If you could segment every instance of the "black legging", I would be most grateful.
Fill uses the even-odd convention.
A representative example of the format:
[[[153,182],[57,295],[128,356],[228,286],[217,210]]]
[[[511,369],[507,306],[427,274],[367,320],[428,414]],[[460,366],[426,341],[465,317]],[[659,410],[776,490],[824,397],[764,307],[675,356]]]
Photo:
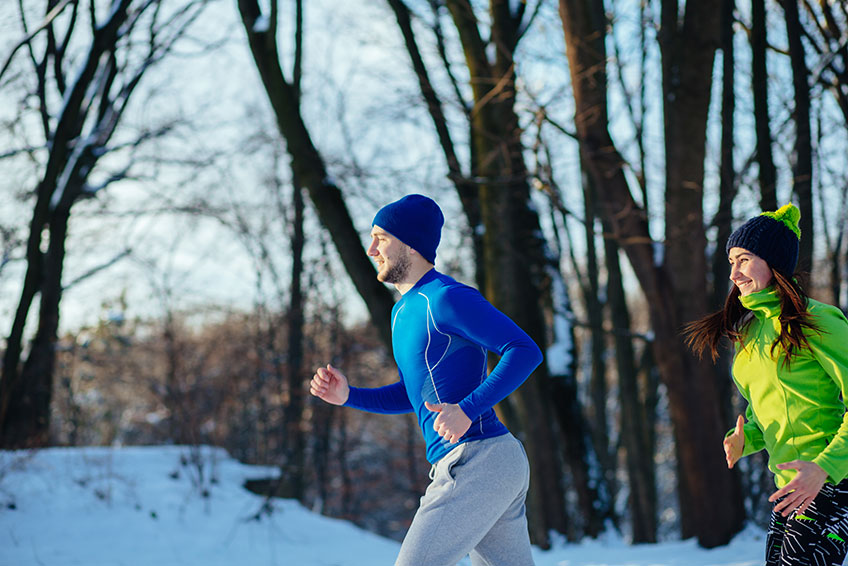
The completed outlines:
[[[841,566],[848,550],[848,479],[837,485],[826,483],[812,503],[802,515],[792,514],[788,518],[772,511],[766,542],[766,566]]]

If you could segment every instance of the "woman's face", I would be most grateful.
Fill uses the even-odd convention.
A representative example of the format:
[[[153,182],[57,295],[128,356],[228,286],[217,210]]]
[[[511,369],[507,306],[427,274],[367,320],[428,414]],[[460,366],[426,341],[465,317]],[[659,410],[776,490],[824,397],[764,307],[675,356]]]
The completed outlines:
[[[758,256],[740,247],[734,247],[730,249],[728,258],[731,268],[730,279],[737,287],[743,296],[759,291],[768,287],[773,278],[773,273],[767,262]]]

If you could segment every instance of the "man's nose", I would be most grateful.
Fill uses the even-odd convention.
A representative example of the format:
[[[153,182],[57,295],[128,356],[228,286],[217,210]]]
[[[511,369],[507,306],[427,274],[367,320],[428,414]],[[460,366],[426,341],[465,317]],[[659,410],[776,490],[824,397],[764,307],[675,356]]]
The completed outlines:
[[[372,241],[367,251],[367,255],[372,256],[377,255],[376,244],[376,240],[372,240]]]

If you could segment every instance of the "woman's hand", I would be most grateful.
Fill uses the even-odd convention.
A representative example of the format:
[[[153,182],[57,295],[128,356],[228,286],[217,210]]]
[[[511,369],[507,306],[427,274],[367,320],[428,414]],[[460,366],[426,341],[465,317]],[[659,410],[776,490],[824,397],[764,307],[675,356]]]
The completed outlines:
[[[774,511],[786,516],[794,511],[798,514],[803,514],[818,494],[827,479],[827,473],[817,463],[799,460],[796,460],[776,465],[780,469],[794,469],[798,471],[795,477],[788,483],[769,497],[769,501],[773,502],[785,496],[786,497],[774,507]]]
[[[745,438],[743,430],[744,422],[743,416],[739,415],[737,420],[736,427],[733,433],[724,439],[723,444],[728,468],[732,469],[737,461],[741,458],[743,451],[745,442]]]

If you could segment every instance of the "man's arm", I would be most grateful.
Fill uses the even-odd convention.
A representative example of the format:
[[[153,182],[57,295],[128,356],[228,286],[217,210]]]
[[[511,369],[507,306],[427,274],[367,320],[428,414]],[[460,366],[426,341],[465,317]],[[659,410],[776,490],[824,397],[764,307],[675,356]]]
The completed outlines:
[[[413,408],[409,400],[403,381],[399,381],[390,385],[377,388],[362,388],[350,387],[350,395],[344,405],[371,412],[385,414],[399,414],[412,412]]]
[[[473,288],[463,286],[450,289],[442,298],[438,307],[440,322],[445,330],[463,337],[490,351],[497,353],[502,357],[487,378],[458,404],[461,409],[472,421],[506,397],[521,385],[543,360],[542,353],[534,341],[508,317],[494,307]]]
[[[381,388],[358,388],[350,386],[346,377],[336,368],[328,364],[325,368],[318,368],[310,384],[310,390],[311,394],[331,404],[348,406],[366,411],[387,414],[411,413],[412,409],[402,381]]]

